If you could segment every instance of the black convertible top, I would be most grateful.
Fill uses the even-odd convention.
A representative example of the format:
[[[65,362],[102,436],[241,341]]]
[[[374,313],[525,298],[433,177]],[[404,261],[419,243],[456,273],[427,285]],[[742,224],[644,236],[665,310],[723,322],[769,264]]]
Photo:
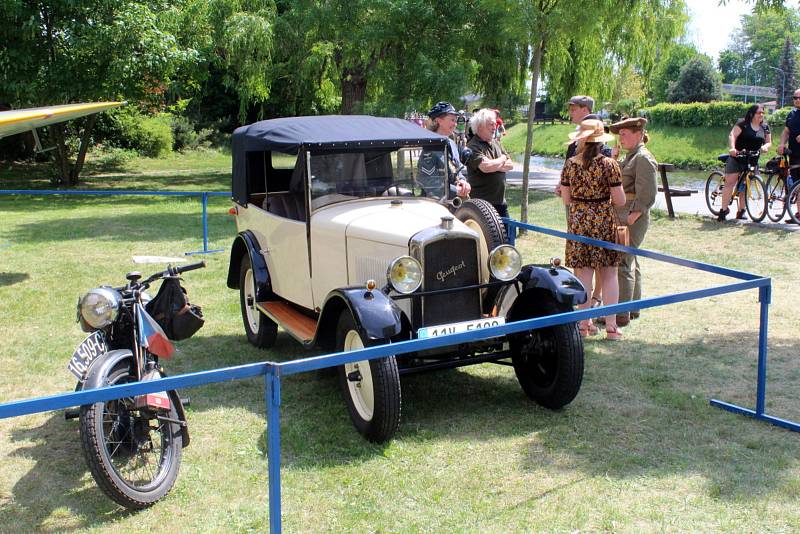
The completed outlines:
[[[238,153],[252,151],[277,151],[290,154],[297,154],[301,147],[308,149],[366,148],[400,144],[441,145],[446,144],[446,138],[404,119],[365,116],[361,115],[327,115],[280,118],[262,121],[238,128],[233,134],[232,145],[234,156]]]

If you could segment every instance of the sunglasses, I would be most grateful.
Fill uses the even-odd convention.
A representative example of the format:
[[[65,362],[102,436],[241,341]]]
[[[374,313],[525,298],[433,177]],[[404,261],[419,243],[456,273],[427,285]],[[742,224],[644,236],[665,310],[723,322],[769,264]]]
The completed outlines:
[[[792,99],[795,100],[800,99],[800,96],[792,96]]]

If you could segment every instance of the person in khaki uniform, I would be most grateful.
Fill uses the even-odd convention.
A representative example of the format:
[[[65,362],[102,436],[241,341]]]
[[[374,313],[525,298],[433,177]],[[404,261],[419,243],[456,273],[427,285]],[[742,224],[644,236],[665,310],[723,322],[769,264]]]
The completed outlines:
[[[645,146],[648,140],[646,129],[647,120],[643,118],[629,118],[610,125],[611,132],[619,135],[619,146],[626,151],[626,156],[621,164],[622,183],[626,199],[625,205],[619,208],[617,213],[621,223],[629,227],[630,247],[639,248],[643,242],[649,225],[649,211],[655,201],[657,190],[657,162]],[[619,292],[619,302],[624,302],[641,299],[642,292],[641,273],[637,256],[632,254],[624,254],[618,270]],[[617,314],[617,325],[626,326],[632,318],[638,318],[639,311]],[[615,147],[613,157],[617,156],[619,149]]]

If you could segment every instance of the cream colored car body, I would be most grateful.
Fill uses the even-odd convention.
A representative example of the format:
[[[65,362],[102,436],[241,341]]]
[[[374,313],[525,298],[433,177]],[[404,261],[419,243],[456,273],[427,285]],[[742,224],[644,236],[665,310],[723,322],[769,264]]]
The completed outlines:
[[[251,230],[259,241],[271,276],[272,291],[284,299],[309,309],[319,311],[331,290],[338,288],[365,284],[369,280],[375,280],[380,288],[385,284],[388,266],[393,259],[409,253],[409,239],[421,230],[440,225],[443,217],[451,217],[450,211],[434,199],[418,198],[391,199],[387,197],[353,200],[327,205],[313,211],[310,220],[310,239],[307,235],[305,222],[290,220],[268,212],[254,204],[239,208],[237,223],[239,231]],[[453,228],[475,233],[455,218]]]

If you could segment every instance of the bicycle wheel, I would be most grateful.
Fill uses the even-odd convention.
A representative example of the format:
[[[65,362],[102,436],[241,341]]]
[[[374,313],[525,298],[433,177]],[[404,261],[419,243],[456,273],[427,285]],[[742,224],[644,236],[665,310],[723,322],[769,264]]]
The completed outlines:
[[[767,217],[774,222],[780,222],[785,214],[786,210],[787,189],[784,177],[778,174],[769,177],[766,184],[767,200]]]
[[[796,224],[800,224],[800,202],[800,181],[797,181],[789,191],[786,203],[786,209],[792,221]]]
[[[714,216],[718,216],[721,208],[722,208],[722,193],[725,181],[722,173],[718,171],[714,171],[709,176],[705,185],[705,198],[708,209]]]
[[[761,222],[766,215],[767,209],[767,201],[766,188],[763,182],[759,176],[754,174],[749,177],[749,183],[746,188],[746,193],[745,202],[747,213],[754,222]]]

